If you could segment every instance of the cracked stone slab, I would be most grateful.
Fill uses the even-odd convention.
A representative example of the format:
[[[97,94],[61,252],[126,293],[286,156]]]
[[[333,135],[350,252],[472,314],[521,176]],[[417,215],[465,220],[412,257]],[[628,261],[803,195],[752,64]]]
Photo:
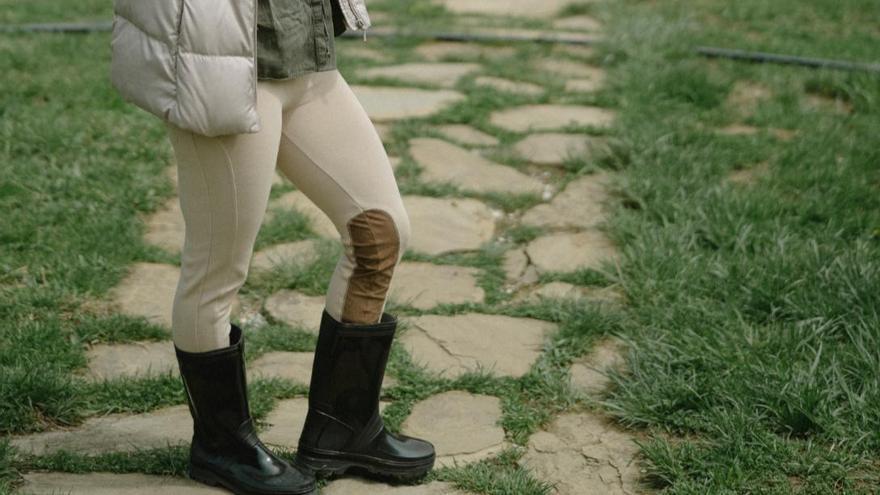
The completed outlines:
[[[638,447],[629,436],[617,429],[607,421],[592,413],[569,413],[557,417],[547,430],[535,433],[529,440],[527,453],[520,459],[519,464],[533,472],[536,477],[554,484],[554,493],[560,495],[633,495],[639,492],[640,469],[637,464]]]
[[[387,122],[402,119],[427,117],[465,99],[463,94],[450,90],[432,90],[413,88],[388,87],[353,85],[352,89],[373,122]]]
[[[410,486],[404,485],[390,485],[376,481],[364,480],[356,478],[345,478],[332,481],[321,491],[321,495],[362,495],[366,494],[375,495],[465,495],[465,493],[456,489],[450,483],[435,481],[427,484]]]
[[[519,377],[527,373],[542,351],[546,336],[557,329],[556,324],[536,319],[472,313],[451,316],[427,315],[407,319],[410,325],[400,340],[417,364],[424,365],[428,370],[448,378],[455,378],[467,372],[482,370],[500,376]]]
[[[553,21],[553,27],[559,29],[577,30],[582,31],[601,32],[603,28],[602,23],[593,17],[585,15],[575,15],[571,16],[567,16]]]
[[[599,107],[580,105],[548,104],[535,104],[514,107],[493,112],[490,116],[490,122],[494,125],[513,132],[520,132],[561,129],[570,125],[587,126],[598,128],[607,128],[613,124],[616,114],[611,110]]]
[[[484,291],[477,283],[477,277],[481,271],[475,268],[447,265],[440,265],[424,262],[403,262],[395,269],[390,292],[390,298],[400,304],[404,304],[419,309],[430,309],[442,304],[482,303],[485,297]]]
[[[525,273],[529,265],[529,261],[524,249],[518,248],[506,251],[503,257],[502,267],[506,275],[506,281],[515,281],[521,279]]]
[[[441,467],[470,463],[488,458],[498,453],[506,447],[504,431],[498,424],[501,417],[501,402],[497,397],[471,394],[463,391],[449,391],[429,397],[414,406],[410,415],[402,424],[401,431],[405,434],[426,439],[434,444],[437,457],[436,466]]]
[[[603,82],[590,79],[571,79],[566,81],[564,91],[576,93],[578,92],[583,93],[595,92],[602,88]]]
[[[179,268],[171,265],[156,263],[137,262],[132,265],[130,270],[120,283],[111,290],[109,295],[112,303],[120,312],[131,315],[145,317],[149,322],[170,328],[173,301],[180,275]]]
[[[270,208],[266,215],[266,222],[270,221],[275,214],[273,210],[276,208],[291,209],[295,210],[309,219],[309,224],[314,233],[323,238],[338,239],[340,236],[335,226],[326,214],[309,199],[305,194],[300,191],[293,191],[283,195],[270,203]]]
[[[473,63],[447,62],[432,62],[428,63],[418,62],[395,65],[362,69],[357,72],[359,77],[366,78],[382,78],[393,79],[409,83],[426,84],[436,85],[445,88],[453,88],[459,79],[482,68],[479,64]]]
[[[546,91],[543,87],[539,85],[531,83],[511,80],[493,76],[481,76],[474,79],[474,84],[483,87],[489,87],[498,91],[529,96],[536,96],[541,95]]]
[[[282,447],[286,449],[296,449],[299,437],[303,428],[308,410],[308,399],[303,397],[278,401],[274,408],[267,416],[265,420],[265,429],[259,433],[259,438],[265,443],[273,447]]]
[[[463,144],[475,146],[494,146],[499,144],[499,140],[495,137],[489,134],[483,132],[470,126],[461,124],[450,124],[436,127],[436,130],[448,139]]]
[[[556,58],[543,58],[535,64],[538,70],[552,73],[566,77],[590,79],[597,82],[597,84],[602,84],[606,78],[606,72],[601,68],[578,61],[568,59]]]
[[[484,58],[493,59],[510,57],[517,52],[513,47],[507,46],[483,45],[483,44],[459,42],[445,41],[433,41],[420,44],[414,50],[415,54],[424,60],[434,62],[449,59],[479,59]]]
[[[610,380],[607,374],[610,369],[619,369],[624,365],[623,350],[623,342],[613,337],[604,340],[596,344],[590,353],[574,362],[571,367],[571,384],[573,388],[587,394],[593,395],[600,394],[610,385]]]
[[[717,134],[732,136],[752,136],[761,134],[762,132],[766,132],[771,136],[782,141],[788,141],[792,139],[797,135],[797,131],[778,128],[762,128],[754,126],[741,124],[733,124],[728,126],[716,129]]]
[[[483,0],[478,2],[471,0],[438,0],[443,6],[454,14],[480,14],[494,16],[513,16],[537,18],[548,18],[555,17],[562,9],[571,4],[590,3],[583,0],[543,0],[539,2],[532,0]]]
[[[254,254],[251,261],[250,268],[255,271],[260,270],[268,270],[277,265],[290,262],[294,262],[300,264],[308,264],[316,260],[319,256],[320,250],[320,243],[312,238],[300,241],[273,245]]]
[[[325,305],[325,296],[309,296],[291,289],[283,289],[274,293],[265,300],[264,308],[271,317],[292,327],[301,329],[313,334],[317,335],[319,330],[321,318]]]
[[[607,139],[583,134],[551,133],[538,133],[528,135],[514,145],[514,151],[527,160],[538,165],[555,166],[561,166],[570,159],[581,157],[592,160],[609,152]]]
[[[23,475],[24,483],[16,493],[23,495],[53,495],[62,493],[66,495],[154,495],[158,493],[170,493],[176,495],[229,495],[226,490],[215,488],[181,477],[160,476],[137,474],[98,473],[78,474],[44,472],[32,472]]]
[[[169,341],[159,342],[146,341],[133,343],[117,344],[100,344],[92,346],[87,350],[86,355],[88,363],[88,370],[87,374],[90,379],[99,381],[108,380],[124,377],[144,377],[162,375],[178,372],[178,366],[173,343]]]
[[[605,220],[606,214],[604,205],[608,199],[606,188],[610,176],[603,173],[584,176],[569,183],[565,189],[554,197],[549,203],[540,204],[526,211],[521,220],[524,225],[548,228],[578,228],[583,229],[595,227]]]
[[[539,237],[528,244],[526,251],[532,263],[540,273],[555,272],[569,272],[581,269],[601,269],[603,260],[614,260],[617,256],[617,250],[613,243],[602,232],[595,230],[590,230],[585,232],[573,233],[560,233]]]
[[[495,232],[495,218],[490,208],[478,200],[466,198],[436,198],[417,196],[404,196],[403,201],[411,221],[412,229],[409,247],[415,251],[431,255],[477,250],[485,243],[491,240]]]
[[[529,193],[540,194],[544,188],[543,183],[510,167],[493,162],[479,154],[439,139],[431,138],[415,138],[410,140],[410,151],[415,161],[423,168],[420,178],[426,182],[443,183],[450,183],[463,189],[477,192],[520,193]]]
[[[310,385],[314,352],[295,352],[277,351],[265,353],[248,366],[248,379],[255,378],[279,378],[289,380],[302,385]]]
[[[361,61],[366,60],[378,63],[387,63],[391,62],[393,58],[386,52],[364,46],[360,43],[343,41],[339,43],[337,40],[336,46],[339,54],[345,57],[349,57]],[[373,16],[371,12],[371,21]]]
[[[764,161],[756,164],[735,170],[728,174],[727,179],[729,182],[740,185],[750,185],[755,183],[760,179],[770,173],[770,165],[768,161]]]
[[[623,300],[623,296],[618,292],[611,288],[602,288],[575,286],[575,285],[563,282],[551,282],[528,291],[514,298],[514,301],[539,302],[543,299],[569,299],[582,300],[600,304],[611,304],[613,305],[622,304]]]
[[[63,430],[55,430],[11,438],[11,445],[24,452],[36,455],[43,455],[61,450],[82,454],[97,454],[111,452],[128,452],[137,450],[187,444],[191,441],[193,424],[188,407],[183,405],[165,408],[147,413],[133,415],[118,414],[89,418],[79,427]]]
[[[729,110],[738,114],[744,117],[751,116],[762,103],[772,98],[773,94],[771,90],[765,85],[750,81],[737,81],[726,98],[725,103]]]
[[[184,246],[185,224],[178,197],[175,196],[167,200],[162,207],[152,214],[146,220],[146,231],[143,239],[149,244],[155,245],[172,254],[179,254]]]

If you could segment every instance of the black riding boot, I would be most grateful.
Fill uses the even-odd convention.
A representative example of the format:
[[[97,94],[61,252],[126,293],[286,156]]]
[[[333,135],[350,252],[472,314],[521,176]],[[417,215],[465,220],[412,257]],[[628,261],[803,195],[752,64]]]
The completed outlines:
[[[238,495],[301,495],[317,493],[313,475],[301,471],[273,454],[257,437],[249,410],[247,395],[242,329],[231,323],[230,347],[202,353],[191,353],[175,348],[194,425],[188,472],[190,478],[214,486],[221,486]]]
[[[308,415],[298,445],[297,462],[307,467],[320,476],[340,474],[353,467],[361,468],[378,475],[410,480],[422,477],[433,467],[435,457],[434,446],[426,441],[386,431],[379,410],[379,397],[385,369],[397,322],[394,317],[385,313],[378,324],[358,325],[338,322],[325,311],[322,317],[310,386]]]

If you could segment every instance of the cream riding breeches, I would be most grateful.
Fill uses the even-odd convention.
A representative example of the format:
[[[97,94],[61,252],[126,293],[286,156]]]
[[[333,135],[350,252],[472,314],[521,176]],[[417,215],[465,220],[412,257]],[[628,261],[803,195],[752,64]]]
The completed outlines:
[[[390,163],[376,129],[342,75],[335,69],[310,73],[284,80],[259,80],[257,84],[257,105],[263,128],[257,133],[210,137],[193,133],[165,122],[177,161],[179,199],[185,222],[185,240],[181,258],[181,274],[174,297],[172,324],[174,344],[188,352],[204,352],[228,346],[231,301],[246,280],[255,240],[264,217],[276,168],[328,216],[339,232],[344,251],[334,270],[326,297],[326,311],[338,321],[353,323],[374,323],[380,320],[393,272],[407,246],[410,226]]]

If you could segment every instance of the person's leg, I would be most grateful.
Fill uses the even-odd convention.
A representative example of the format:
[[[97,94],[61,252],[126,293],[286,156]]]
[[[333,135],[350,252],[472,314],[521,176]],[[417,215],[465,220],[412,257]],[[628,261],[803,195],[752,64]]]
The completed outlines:
[[[190,478],[209,485],[222,486],[235,493],[257,493],[271,495],[315,495],[315,477],[296,468],[277,456],[258,440],[249,408],[244,353],[244,336],[241,328],[231,323],[229,316],[232,299],[246,279],[255,239],[265,213],[275,168],[281,124],[281,103],[258,85],[258,110],[263,126],[261,132],[213,137],[199,135],[167,123],[168,132],[177,160],[180,203],[185,222],[185,238],[179,279],[172,311],[173,337],[178,364],[193,422],[193,433],[187,469]]]
[[[373,324],[380,320],[393,272],[407,245],[410,233],[410,227],[389,159],[374,126],[348,84],[337,70],[306,74],[296,79],[273,84],[270,88],[285,104],[277,168],[287,177],[328,216],[340,232],[344,250],[331,279],[326,299],[326,310],[337,322]]]
[[[257,133],[207,137],[166,123],[177,161],[179,198],[185,224],[185,240],[181,258],[181,273],[175,294],[172,312],[173,339],[176,346],[187,352],[204,352],[229,346],[230,310],[233,298],[246,279],[255,239],[264,216],[275,171],[281,124],[281,104],[271,93],[258,88],[258,110],[264,128]]]
[[[409,242],[410,226],[389,160],[375,128],[349,86],[337,70],[304,75],[297,80],[273,84],[270,89],[285,103],[278,167],[294,184],[326,213],[339,230],[344,249],[330,282],[313,362],[309,394],[309,409],[298,444],[297,462],[315,472],[341,474],[354,466],[379,474],[410,479],[424,476],[435,463],[434,446],[423,440],[391,433],[385,429],[378,407],[380,390],[397,323],[395,317],[383,311],[393,272]]]

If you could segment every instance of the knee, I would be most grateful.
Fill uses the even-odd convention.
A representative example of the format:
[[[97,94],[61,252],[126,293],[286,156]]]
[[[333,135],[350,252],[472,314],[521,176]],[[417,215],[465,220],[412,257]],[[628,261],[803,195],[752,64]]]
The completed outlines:
[[[404,214],[400,215],[397,211],[393,214],[381,209],[368,209],[353,217],[348,223],[348,231],[356,266],[362,270],[375,273],[388,271],[392,270],[407,246],[410,234],[409,218]]]

